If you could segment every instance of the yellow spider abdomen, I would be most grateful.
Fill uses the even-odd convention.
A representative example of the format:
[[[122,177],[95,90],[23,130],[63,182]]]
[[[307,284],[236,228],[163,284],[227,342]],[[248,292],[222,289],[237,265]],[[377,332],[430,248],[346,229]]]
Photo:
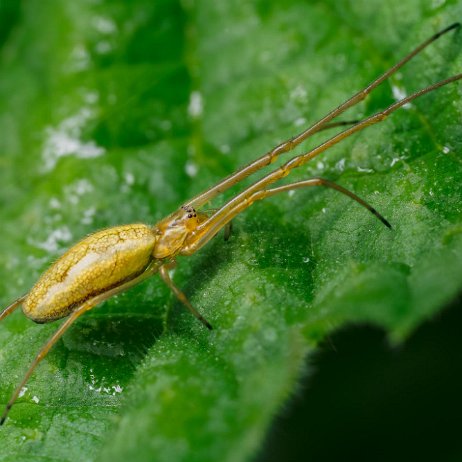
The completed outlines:
[[[23,311],[25,315],[36,322],[41,323],[47,322],[65,317],[84,301],[133,278],[142,273],[152,259],[152,253],[157,239],[152,227],[142,224],[131,224],[106,229],[95,233],[88,236],[71,248],[63,255],[44,273],[31,290],[23,304]]]

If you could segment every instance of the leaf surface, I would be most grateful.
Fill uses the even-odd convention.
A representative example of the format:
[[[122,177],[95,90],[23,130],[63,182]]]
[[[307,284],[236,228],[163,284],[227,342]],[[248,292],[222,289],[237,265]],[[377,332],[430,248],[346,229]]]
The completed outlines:
[[[180,259],[174,278],[198,310],[215,326],[210,334],[186,312],[157,279],[149,281],[89,312],[70,330],[38,368],[1,431],[1,461],[39,460],[234,461],[249,460],[256,454],[271,421],[296,388],[306,357],[327,334],[348,323],[368,322],[385,328],[393,341],[402,341],[420,324],[442,308],[462,288],[461,154],[461,88],[457,83],[422,98],[378,126],[353,136],[289,177],[294,180],[323,175],[352,190],[375,206],[394,225],[391,232],[357,204],[333,191],[316,188],[275,197],[255,205],[235,219],[233,237],[225,244],[220,235],[197,255]],[[33,1],[17,6],[2,4],[1,52],[0,101],[0,208],[3,238],[0,243],[1,301],[5,304],[29,289],[43,270],[76,240],[97,229],[129,222],[156,222],[186,200],[322,116],[389,67],[422,40],[462,16],[462,6],[450,1],[424,6],[419,1],[353,2],[186,2],[137,0],[132,2]],[[343,119],[359,119],[434,81],[462,71],[460,32],[443,37]],[[42,343],[56,328],[56,324],[37,326],[17,312],[0,325],[0,401],[4,404]],[[332,132],[322,132],[296,151],[300,153],[324,140]]]

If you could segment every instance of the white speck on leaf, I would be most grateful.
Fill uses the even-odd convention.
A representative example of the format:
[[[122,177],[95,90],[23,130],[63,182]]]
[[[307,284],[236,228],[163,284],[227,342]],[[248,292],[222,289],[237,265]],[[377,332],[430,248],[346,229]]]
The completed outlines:
[[[203,101],[202,94],[198,91],[195,91],[191,92],[190,97],[188,109],[188,114],[193,118],[197,118],[201,116],[203,112]]]
[[[45,241],[41,242],[35,242],[31,240],[28,242],[38,248],[45,250],[48,252],[56,252],[59,248],[59,243],[61,242],[68,243],[72,238],[72,234],[70,230],[67,226],[63,226],[52,231]]]
[[[98,17],[95,17],[93,22],[94,22],[95,29],[102,34],[106,34],[106,35],[115,33],[117,31],[117,27],[114,21],[109,18],[104,17],[100,16],[96,16]]]
[[[111,44],[108,41],[104,40],[97,43],[95,48],[97,53],[102,54],[106,54],[110,52],[112,48]]]
[[[293,89],[290,94],[290,98],[301,102],[306,103],[307,99],[307,91],[305,87],[301,85],[299,85]]]
[[[190,177],[194,177],[196,176],[198,172],[198,168],[197,165],[192,162],[188,161],[185,166],[185,168],[186,174]]]
[[[358,172],[373,173],[374,171],[373,169],[369,168],[368,168],[357,166],[357,170]]]
[[[393,96],[395,100],[395,101],[399,101],[407,96],[407,93],[401,88],[395,85],[391,86]],[[409,109],[412,105],[410,103],[407,103],[402,106],[404,110],[405,109]]]
[[[231,150],[230,146],[226,144],[225,144],[221,146],[220,149],[223,154],[229,154]]]
[[[22,389],[21,387],[20,394],[19,392],[18,398],[20,398],[24,396],[28,389],[27,387],[23,387]]]
[[[92,158],[102,156],[105,152],[104,148],[97,146],[94,141],[83,142],[80,138],[84,127],[92,116],[92,112],[87,108],[83,108],[75,115],[64,120],[56,127],[48,127],[46,130],[46,139],[44,145],[42,157],[44,162],[44,170],[47,172],[52,170],[56,165],[60,158],[73,155],[79,158]]]

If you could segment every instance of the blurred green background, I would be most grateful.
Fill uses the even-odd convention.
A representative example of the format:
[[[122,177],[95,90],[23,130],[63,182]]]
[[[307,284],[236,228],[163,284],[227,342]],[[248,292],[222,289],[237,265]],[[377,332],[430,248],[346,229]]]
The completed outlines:
[[[226,244],[220,235],[196,256],[181,259],[173,278],[216,329],[210,334],[182,308],[157,278],[111,300],[81,318],[40,365],[0,433],[0,461],[46,460],[75,461],[194,461],[386,459],[460,460],[456,416],[461,404],[457,394],[460,377],[458,331],[462,282],[461,87],[456,83],[416,101],[380,125],[352,137],[291,175],[291,180],[323,175],[354,191],[381,211],[395,227],[391,232],[358,205],[330,190],[298,191],[257,204],[235,219],[233,236]],[[100,228],[131,222],[155,223],[195,194],[319,118],[381,73],[424,39],[462,17],[461,1],[255,1],[49,0],[1,1],[0,12],[0,300],[3,306],[29,289],[43,270],[79,238]],[[402,96],[462,70],[461,32],[453,32],[434,44],[343,118],[356,119],[369,115]],[[35,326],[18,311],[0,325],[0,403],[5,403],[36,352],[58,324]],[[297,153],[317,145],[332,132],[314,136]]]

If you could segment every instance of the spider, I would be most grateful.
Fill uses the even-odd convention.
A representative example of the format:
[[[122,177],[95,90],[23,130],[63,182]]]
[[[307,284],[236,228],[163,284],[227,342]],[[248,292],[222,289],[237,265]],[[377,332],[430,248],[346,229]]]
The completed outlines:
[[[228,227],[232,219],[255,202],[280,193],[305,187],[322,186],[333,189],[349,197],[364,207],[391,229],[390,223],[369,204],[352,192],[333,182],[320,178],[314,178],[274,187],[272,185],[312,159],[351,135],[384,120],[393,112],[417,98],[455,81],[462,79],[462,74],[458,74],[433,84],[399,100],[380,112],[359,121],[330,122],[349,108],[359,103],[374,89],[430,44],[448,32],[460,28],[460,23],[455,23],[430,37],[374,81],[301,133],[289,139],[193,198],[155,225],[139,224],[122,225],[102,230],[88,236],[72,247],[53,264],[39,279],[29,292],[16,300],[0,313],[0,321],[22,305],[24,314],[36,323],[47,323],[63,318],[67,318],[43,346],[13,393],[0,419],[0,426],[4,423],[11,408],[36,367],[58,340],[81,315],[114,295],[126,290],[157,273],[189,311],[210,330],[211,325],[191,304],[181,290],[175,286],[169,275],[169,270],[175,266],[175,260],[178,255],[192,255],[203,247],[223,228]],[[199,210],[209,201],[250,175],[273,163],[282,155],[289,152],[312,135],[322,130],[338,126],[349,126],[308,152],[295,156],[227,201],[221,208],[207,212]]]

